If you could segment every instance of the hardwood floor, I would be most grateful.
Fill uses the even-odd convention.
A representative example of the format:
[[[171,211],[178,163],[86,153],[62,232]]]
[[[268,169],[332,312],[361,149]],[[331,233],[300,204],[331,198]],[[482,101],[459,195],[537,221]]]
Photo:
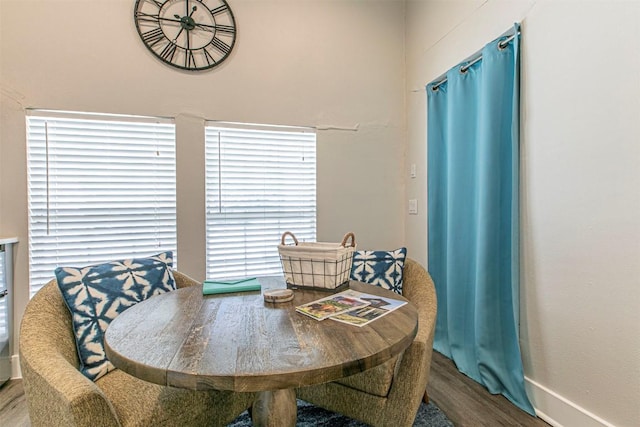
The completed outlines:
[[[430,399],[443,411],[456,426],[484,427],[509,426],[536,427],[549,427],[544,421],[530,416],[513,405],[504,397],[489,394],[483,387],[464,375],[458,372],[453,362],[438,353],[434,352],[429,384],[427,388]],[[0,426],[7,427],[30,427],[25,397],[21,380],[11,380],[0,388]]]
[[[26,400],[22,384],[22,380],[11,380],[0,387],[0,426],[7,427],[29,427],[30,425]]]
[[[429,382],[426,389],[430,398],[447,416],[456,426],[482,427],[509,426],[536,427],[550,427],[547,423],[538,418],[531,416],[514,405],[501,395],[492,395],[481,385],[458,371],[453,361],[434,351],[433,355]]]

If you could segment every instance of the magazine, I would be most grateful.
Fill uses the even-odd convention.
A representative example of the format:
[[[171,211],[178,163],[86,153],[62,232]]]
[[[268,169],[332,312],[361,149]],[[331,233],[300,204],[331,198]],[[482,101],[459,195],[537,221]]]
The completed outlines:
[[[322,320],[337,314],[343,313],[350,310],[363,307],[368,305],[371,303],[359,299],[353,296],[345,294],[345,291],[296,307],[296,311],[318,320]]]
[[[349,296],[368,302],[367,306],[355,308],[351,310],[329,317],[333,320],[361,327],[368,324],[406,304],[406,301],[403,301],[370,294],[361,293],[353,290],[344,291]]]
[[[297,311],[318,320],[323,320],[327,318],[360,327],[366,325],[406,304],[406,301],[403,301],[360,292],[352,290],[347,290],[342,292],[296,307]]]

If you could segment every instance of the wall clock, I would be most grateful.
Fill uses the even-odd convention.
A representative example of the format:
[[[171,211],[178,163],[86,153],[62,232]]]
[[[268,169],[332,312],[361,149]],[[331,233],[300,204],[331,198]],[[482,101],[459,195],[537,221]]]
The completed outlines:
[[[144,44],[154,55],[164,62],[179,69],[196,71],[209,69],[218,65],[228,57],[234,47],[236,36],[236,25],[232,11],[225,0],[135,0],[134,18],[138,33]]]

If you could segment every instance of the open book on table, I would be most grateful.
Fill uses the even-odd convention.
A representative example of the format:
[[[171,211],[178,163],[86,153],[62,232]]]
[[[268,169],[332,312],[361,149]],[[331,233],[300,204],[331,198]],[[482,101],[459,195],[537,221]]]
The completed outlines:
[[[327,318],[341,322],[357,326],[364,326],[406,304],[406,301],[403,301],[360,292],[352,290],[348,290],[296,307],[297,311],[318,320],[322,320]]]

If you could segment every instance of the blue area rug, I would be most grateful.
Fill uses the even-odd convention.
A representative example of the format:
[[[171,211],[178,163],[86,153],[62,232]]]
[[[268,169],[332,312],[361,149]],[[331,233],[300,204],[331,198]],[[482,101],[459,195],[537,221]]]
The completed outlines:
[[[366,427],[367,425],[339,414],[328,411],[301,400],[298,400],[297,420],[296,427]],[[432,403],[427,404],[421,403],[414,423],[414,427],[453,427],[453,423],[450,422],[442,411]],[[245,411],[227,427],[252,427],[251,419],[247,411]]]

